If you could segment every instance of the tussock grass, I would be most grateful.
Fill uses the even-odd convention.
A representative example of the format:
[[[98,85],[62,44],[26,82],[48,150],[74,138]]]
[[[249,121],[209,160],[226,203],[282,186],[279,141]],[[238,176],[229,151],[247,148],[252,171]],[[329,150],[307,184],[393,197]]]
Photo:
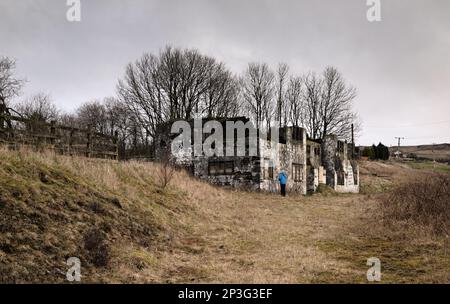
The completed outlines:
[[[124,244],[144,248],[160,245],[161,233],[175,229],[177,221],[171,214],[189,206],[180,202],[184,202],[184,195],[177,190],[171,189],[161,192],[151,173],[154,165],[133,162],[121,163],[113,161],[59,156],[49,152],[40,154],[24,150],[16,151],[0,150],[0,282],[64,282],[67,257],[75,256],[81,258],[86,281],[108,281],[102,274],[111,270],[108,266],[111,259],[122,259],[111,255],[115,247],[120,247]]]
[[[448,282],[446,251],[448,247],[441,235],[431,239],[413,234],[403,233],[380,224],[378,200],[384,193],[373,193],[369,195],[337,195],[329,193],[301,197],[291,193],[285,198],[272,194],[246,192],[216,187],[193,178],[181,170],[176,170],[167,187],[162,187],[158,175],[161,167],[155,163],[125,162],[60,156],[50,153],[0,150],[0,282],[35,283],[66,282],[67,257],[80,257],[82,264],[82,283],[97,282],[116,283],[269,283],[348,282],[365,282],[366,258],[379,255],[383,264],[385,282]],[[362,184],[373,178],[387,179],[408,176],[417,171],[395,165],[371,163],[360,167],[368,174],[362,176]],[[372,175],[383,170],[379,177]]]
[[[369,257],[376,257],[380,259],[382,264],[382,283],[448,283],[450,279],[448,267],[450,244],[448,237],[448,207],[449,201],[448,181],[449,175],[437,174],[421,169],[413,169],[409,165],[395,162],[361,162],[361,172],[362,199],[353,204],[346,215],[350,220],[343,223],[336,233],[331,234],[317,241],[319,248],[341,262],[346,263],[345,272],[340,271],[339,281],[348,282],[366,282],[364,265]],[[334,272],[325,277],[325,281],[329,281]],[[355,273],[359,274],[355,279]]]
[[[388,223],[403,223],[414,229],[425,229],[437,235],[448,235],[450,224],[450,175],[442,174],[430,174],[425,177],[415,177],[410,181],[398,186],[382,199],[381,208],[383,219]]]
[[[79,257],[82,261],[84,282],[163,282],[167,278],[166,271],[173,271],[174,262],[165,255],[176,250],[192,253],[203,251],[202,235],[211,222],[220,219],[223,207],[230,199],[230,192],[192,178],[184,170],[175,170],[169,184],[161,186],[161,164],[131,161],[125,162],[77,157],[60,156],[52,152],[36,153],[25,148],[15,152],[0,148],[0,282],[18,283],[29,282],[43,283],[48,282],[65,282],[66,262],[68,257]]]

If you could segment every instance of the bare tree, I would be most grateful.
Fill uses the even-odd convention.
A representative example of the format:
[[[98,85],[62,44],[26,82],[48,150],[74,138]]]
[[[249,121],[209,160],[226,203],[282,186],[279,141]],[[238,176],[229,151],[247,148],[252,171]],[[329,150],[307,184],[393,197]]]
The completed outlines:
[[[238,102],[239,94],[239,83],[236,77],[231,74],[222,64],[215,64],[209,73],[207,89],[204,95],[204,100],[199,104],[200,112],[207,117],[233,117],[238,115],[240,111]]]
[[[334,134],[344,139],[351,139],[351,125],[353,124],[357,127],[359,127],[356,114],[352,108],[352,102],[356,96],[356,90],[354,87],[347,85],[341,74],[335,67],[328,67],[323,71],[322,82],[323,87],[322,89],[319,113],[321,118],[321,129],[319,135],[322,138],[329,134]]]
[[[317,139],[321,138],[322,120],[320,115],[322,86],[322,80],[314,73],[310,73],[304,77],[304,93],[303,97],[304,101],[304,110],[305,110],[303,123],[309,135],[313,139]]]
[[[117,133],[117,134],[121,140],[125,141],[131,131],[132,122],[133,118],[133,114],[128,108],[125,104],[118,99],[114,97],[108,97],[103,100],[103,104],[105,108],[105,111],[107,123],[107,128],[106,133],[112,136]]]
[[[207,91],[209,81],[209,72],[214,69],[215,59],[201,55],[197,50],[184,50],[180,67],[181,69],[180,77],[181,83],[178,102],[179,110],[177,116],[185,119],[189,119],[193,116],[194,112],[198,107],[202,95]]]
[[[112,137],[117,135],[120,147],[120,154],[125,155],[126,150],[130,151],[131,149],[132,154],[140,153],[147,156],[150,152],[150,140],[148,132],[140,124],[134,113],[121,101],[112,97],[104,99],[104,104],[106,111],[106,116],[108,127],[107,133],[109,133]]]
[[[38,93],[16,104],[16,110],[23,116],[28,119],[35,121],[49,122],[57,120],[59,116],[59,112],[56,106],[52,101],[50,96],[45,93]]]
[[[254,120],[257,128],[262,128],[265,122],[265,127],[269,128],[274,108],[273,102],[274,92],[274,81],[275,77],[273,72],[269,69],[268,64],[250,63],[245,73],[242,83],[244,100],[249,114]]]
[[[276,118],[279,122],[280,129],[283,125],[287,125],[288,117],[288,113],[286,113],[286,107],[284,97],[285,99],[285,84],[287,76],[289,69],[288,65],[284,63],[280,63],[278,66],[277,73],[277,114]]]
[[[99,100],[92,100],[94,101],[87,102],[81,105],[76,111],[79,125],[83,128],[89,128],[97,132],[101,133],[106,134],[108,127],[108,123],[106,109],[103,103]]]
[[[15,61],[7,57],[0,57],[0,110],[3,110],[4,112],[8,112],[8,104],[12,98],[18,96],[23,85],[24,81],[15,77],[13,73],[15,68]]]
[[[155,134],[157,125],[171,119],[190,119],[196,115],[213,116],[234,114],[238,108],[236,104],[236,97],[239,91],[235,77],[220,63],[213,58],[200,54],[197,50],[181,49],[167,47],[157,56],[147,53],[139,60],[127,66],[124,79],[120,79],[117,87],[119,97],[135,115],[141,125],[152,138]]]
[[[119,154],[121,158],[126,158],[136,156],[145,156],[150,157],[151,152],[149,134],[142,126],[139,120],[126,104],[117,98],[113,97],[107,97],[102,100],[96,100],[82,104],[76,111],[76,115],[65,114],[62,117],[63,124],[84,129],[89,128],[94,131],[117,138],[119,146]]]
[[[286,92],[285,96],[286,102],[287,107],[286,112],[288,116],[288,121],[294,126],[298,127],[303,125],[305,121],[305,107],[303,81],[301,77],[297,76],[295,77],[291,77],[288,83]]]
[[[313,73],[307,74],[303,79],[303,85],[300,85],[302,98],[299,107],[294,106],[298,103],[293,103],[296,90],[294,90],[295,85],[290,83],[288,96],[291,106],[291,119],[293,124],[299,124],[297,118],[301,116],[301,123],[307,130],[310,137],[314,139],[320,139],[329,134],[333,134],[343,139],[349,140],[351,136],[352,123],[356,132],[360,129],[357,114],[353,111],[352,102],[356,96],[356,92],[355,88],[347,84],[342,76],[335,67],[327,67],[320,77]]]
[[[149,133],[154,135],[156,131],[156,125],[163,122],[171,116],[174,106],[171,100],[176,99],[176,93],[177,81],[176,77],[164,76],[165,71],[159,69],[161,59],[151,54],[144,54],[141,59],[133,63],[127,65],[124,78],[119,81],[117,88],[118,94],[121,100],[135,116],[139,121],[140,125]],[[163,89],[163,86],[171,88],[168,91]],[[166,82],[162,82],[162,78],[165,78]]]
[[[78,118],[76,115],[77,114],[69,113],[63,113],[59,115],[59,119],[58,120],[61,125],[74,128],[82,128],[82,126],[80,126]]]

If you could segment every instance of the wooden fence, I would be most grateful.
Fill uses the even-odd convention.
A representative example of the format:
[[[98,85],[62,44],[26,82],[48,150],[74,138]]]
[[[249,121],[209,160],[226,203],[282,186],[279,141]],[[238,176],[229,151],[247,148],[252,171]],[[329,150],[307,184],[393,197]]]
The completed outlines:
[[[38,150],[50,149],[60,154],[67,155],[73,155],[89,157],[113,159],[118,159],[118,147],[117,134],[110,136],[92,131],[88,129],[81,129],[59,125],[54,122],[49,123],[42,121],[36,121],[9,114],[0,110],[0,144],[5,145],[13,149],[16,149],[23,146],[31,147]]]

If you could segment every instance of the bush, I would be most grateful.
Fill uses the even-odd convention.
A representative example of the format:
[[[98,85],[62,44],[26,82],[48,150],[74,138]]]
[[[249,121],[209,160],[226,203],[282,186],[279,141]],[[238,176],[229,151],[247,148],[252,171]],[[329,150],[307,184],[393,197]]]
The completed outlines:
[[[372,147],[365,147],[362,152],[362,156],[367,157],[370,159],[373,159],[374,157],[374,152]]]
[[[162,190],[164,190],[171,182],[175,173],[175,169],[170,162],[170,158],[166,155],[164,155],[160,161],[160,165],[157,172],[158,183]]]
[[[368,157],[372,160],[388,160],[390,155],[389,150],[389,148],[381,143],[380,142],[377,146],[373,145],[371,146],[373,147],[365,147],[362,154],[363,156]]]
[[[104,232],[97,228],[93,228],[86,233],[84,237],[84,247],[88,252],[89,259],[94,265],[98,267],[102,267],[107,266],[110,258],[110,249],[107,243],[107,238]]]
[[[387,222],[398,221],[408,222],[408,224],[431,228],[434,234],[441,235],[448,235],[450,222],[450,175],[442,174],[433,174],[418,178],[406,184],[401,185],[395,188],[382,202],[382,207],[383,217]]]

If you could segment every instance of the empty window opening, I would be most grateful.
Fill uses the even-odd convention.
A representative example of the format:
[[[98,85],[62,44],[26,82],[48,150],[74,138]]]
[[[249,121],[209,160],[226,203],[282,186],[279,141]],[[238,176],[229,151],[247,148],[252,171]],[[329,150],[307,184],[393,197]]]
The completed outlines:
[[[274,169],[272,161],[268,159],[265,159],[263,165],[262,175],[262,179],[269,180],[273,180],[274,178]]]
[[[210,161],[208,165],[208,169],[209,175],[230,175],[234,173],[234,162],[232,161]]]
[[[345,185],[345,173],[343,171],[339,171],[338,173],[337,171],[337,184],[340,185]]]
[[[303,139],[303,133],[301,128],[299,127],[293,127],[292,135],[292,139],[295,140],[302,141]]]
[[[314,152],[316,156],[320,156],[320,148],[319,147],[315,147],[314,150]]]
[[[293,164],[292,167],[292,176],[294,181],[296,182],[300,182],[304,180],[304,174],[303,165],[299,164]]]
[[[343,153],[344,151],[344,142],[340,141],[338,141],[338,145],[337,149],[338,147],[338,152]]]

